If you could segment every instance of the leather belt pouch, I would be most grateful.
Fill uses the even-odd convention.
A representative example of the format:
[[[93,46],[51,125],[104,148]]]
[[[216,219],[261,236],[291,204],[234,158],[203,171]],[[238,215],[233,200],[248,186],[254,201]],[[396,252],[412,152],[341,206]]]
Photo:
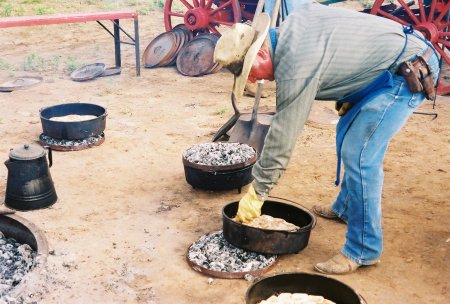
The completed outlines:
[[[400,64],[399,68],[397,73],[404,77],[406,83],[409,89],[412,93],[416,93],[423,92],[425,96],[428,100],[433,100],[435,95],[434,79],[433,72],[431,68],[422,57],[419,56],[416,60],[412,61],[406,61]]]

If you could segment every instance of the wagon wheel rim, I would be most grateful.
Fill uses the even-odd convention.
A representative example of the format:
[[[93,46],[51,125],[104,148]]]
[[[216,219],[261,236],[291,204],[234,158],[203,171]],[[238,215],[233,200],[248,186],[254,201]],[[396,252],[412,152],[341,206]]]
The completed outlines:
[[[371,14],[381,16],[392,20],[406,26],[411,25],[417,30],[421,32],[425,37],[434,47],[446,63],[450,65],[450,56],[444,49],[450,49],[450,34],[449,30],[450,24],[449,18],[450,1],[446,0],[431,0],[426,4],[424,4],[424,0],[418,0],[417,4],[414,8],[410,6],[415,3],[412,1],[407,3],[402,0],[391,1],[391,5],[395,5],[395,9],[387,10],[383,9],[383,3],[389,4],[389,1],[383,0],[376,0],[370,12]]]
[[[187,28],[194,32],[208,32],[218,34],[220,34],[218,28],[222,26],[230,26],[241,21],[241,13],[238,0],[166,0],[164,8],[164,20],[166,31],[172,30],[173,26],[173,19],[177,21],[182,21]]]

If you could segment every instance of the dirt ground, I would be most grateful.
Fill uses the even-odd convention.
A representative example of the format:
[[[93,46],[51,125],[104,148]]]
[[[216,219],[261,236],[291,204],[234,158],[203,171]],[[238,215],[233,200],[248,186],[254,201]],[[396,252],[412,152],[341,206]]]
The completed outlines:
[[[121,75],[82,83],[71,81],[64,69],[24,71],[22,67],[29,55],[34,53],[45,58],[72,56],[87,63],[103,62],[110,66],[114,64],[113,41],[96,23],[55,25],[0,30],[0,58],[4,64],[0,71],[0,82],[22,75],[41,75],[44,82],[30,89],[0,94],[0,154],[6,161],[10,149],[19,145],[36,142],[41,131],[39,108],[69,102],[88,102],[102,105],[108,109],[106,140],[101,146],[77,152],[54,152],[51,172],[59,199],[51,208],[17,213],[40,227],[46,234],[52,253],[39,277],[29,280],[27,292],[22,295],[24,302],[51,303],[244,303],[249,281],[216,279],[209,285],[208,277],[191,269],[186,262],[186,252],[190,244],[206,233],[222,229],[221,207],[242,197],[237,191],[211,192],[193,189],[185,180],[181,156],[183,151],[194,144],[210,141],[214,133],[233,114],[229,98],[232,81],[231,74],[223,70],[215,74],[197,78],[182,77],[175,68],[143,69],[140,77],[135,77],[134,48],[123,44],[123,70]],[[384,164],[383,217],[385,247],[380,265],[361,269],[352,274],[334,277],[351,286],[371,304],[426,303],[447,303],[449,298],[450,266],[450,152],[450,97],[439,96],[435,110],[440,115],[435,120],[423,115],[413,115],[406,126],[392,141]],[[292,200],[308,208],[314,204],[331,202],[339,190],[334,186],[335,160],[334,129],[307,126],[301,135],[287,171],[271,194]],[[268,274],[297,271],[314,272],[313,265],[334,255],[343,246],[346,228],[342,224],[318,219],[307,247],[298,254],[281,256]],[[156,34],[164,31],[162,12],[156,11],[140,17],[141,52]],[[5,194],[7,171],[3,165],[0,169],[0,198]],[[267,87],[273,95],[263,100],[262,110],[274,109],[273,84]],[[246,97],[240,109],[250,109],[252,99]],[[419,110],[426,112],[434,111],[427,102]],[[122,22],[124,26],[132,31],[131,22]]]

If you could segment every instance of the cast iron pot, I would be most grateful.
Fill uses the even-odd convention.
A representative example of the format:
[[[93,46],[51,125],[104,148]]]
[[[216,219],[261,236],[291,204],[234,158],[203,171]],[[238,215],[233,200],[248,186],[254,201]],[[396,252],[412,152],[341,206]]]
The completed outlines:
[[[255,156],[243,163],[223,166],[217,166],[205,165],[189,162],[183,157],[183,162],[186,181],[193,187],[196,188],[215,191],[237,189],[239,190],[244,186],[250,183],[253,179],[252,172],[252,168],[258,157],[255,152]]]
[[[49,168],[52,166],[52,150],[48,147],[48,163],[47,158],[46,149],[40,146],[31,144],[26,144],[10,150],[9,159],[4,162],[8,170],[5,198],[5,205],[10,208],[23,211],[40,209],[48,207],[54,204],[57,200],[57,196]]]
[[[255,228],[237,222],[233,220],[237,212],[239,202],[233,202],[223,207],[222,212],[224,238],[230,243],[239,248],[255,252],[267,254],[279,254],[298,253],[307,246],[309,239],[311,230],[315,227],[316,221],[314,214],[305,208],[291,202],[291,204],[286,203],[284,199],[270,197],[269,199],[265,201],[261,211],[264,214],[283,219],[301,228],[294,232]]]
[[[105,108],[96,104],[82,103],[67,103],[48,107],[40,110],[40,115],[43,133],[48,136],[56,139],[77,140],[99,135],[105,130],[107,112]],[[93,115],[98,117],[90,120],[69,122],[54,121],[49,118],[56,117],[67,116],[68,115]]]
[[[281,293],[306,293],[312,295],[319,295],[338,304],[359,304],[366,303],[358,294],[357,292],[347,285],[339,281],[332,278],[317,274],[297,272],[287,273],[278,274],[258,279],[247,289],[246,296],[246,304],[256,304],[267,299],[273,295],[277,295]]]
[[[34,274],[39,274],[46,262],[49,251],[47,240],[43,231],[31,222],[24,218],[15,214],[11,214],[9,215],[0,215],[0,231],[8,238],[14,238],[20,243],[29,245],[37,254],[36,259],[36,263],[30,272]],[[29,272],[20,283],[13,288],[13,289],[8,295],[14,298],[21,296],[30,288],[34,287],[35,278],[31,280],[25,279],[30,276]]]

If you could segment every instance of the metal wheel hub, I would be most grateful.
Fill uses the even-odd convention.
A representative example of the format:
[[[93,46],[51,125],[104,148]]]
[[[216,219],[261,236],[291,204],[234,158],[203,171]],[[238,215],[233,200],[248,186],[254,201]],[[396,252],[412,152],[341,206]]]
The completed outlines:
[[[197,30],[202,29],[207,27],[209,23],[209,15],[207,10],[203,8],[199,7],[195,8],[194,8],[187,11],[184,17],[184,22],[186,26],[189,30]]]
[[[421,23],[423,24],[419,24],[414,27],[424,35],[426,39],[433,43],[437,42],[439,38],[439,31],[435,24],[431,23]]]

